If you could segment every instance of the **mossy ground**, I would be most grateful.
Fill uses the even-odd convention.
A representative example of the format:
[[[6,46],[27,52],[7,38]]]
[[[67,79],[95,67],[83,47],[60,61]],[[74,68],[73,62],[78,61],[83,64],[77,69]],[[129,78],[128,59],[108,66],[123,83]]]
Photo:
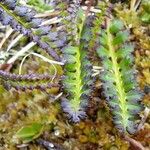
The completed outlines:
[[[62,147],[67,150],[129,150],[133,148],[130,144],[121,137],[118,132],[115,128],[112,121],[112,117],[104,98],[101,97],[101,88],[96,88],[95,92],[90,102],[90,106],[87,111],[88,116],[87,119],[77,124],[70,123],[65,115],[62,111],[60,104],[59,99],[54,102],[50,96],[43,92],[37,90],[24,92],[16,91],[13,89],[9,91],[5,90],[1,85],[0,88],[0,150],[14,150],[18,149],[25,150],[27,146],[31,150],[43,150],[45,149],[34,140],[28,144],[23,148],[17,148],[17,146],[22,144],[21,140],[14,138],[14,136],[18,130],[22,127],[36,122],[44,124],[44,129],[40,136],[40,138],[59,144],[61,148]],[[116,15],[124,21],[128,27],[131,26],[131,39],[135,44],[135,50],[134,54],[135,58],[135,65],[138,71],[137,75],[137,79],[141,89],[144,91],[144,96],[142,101],[146,107],[150,108],[150,58],[150,25],[141,21],[139,15],[142,10],[142,6],[140,5],[139,11],[130,12],[128,8],[130,3],[125,4],[117,3],[115,6],[116,12],[115,10]],[[54,69],[52,66],[33,56],[30,56],[24,64],[22,71],[23,73],[36,72],[42,73],[47,72],[54,75]],[[145,148],[150,149],[150,117],[149,115],[141,130],[132,137],[141,143]],[[12,72],[18,72],[18,65],[20,62],[18,60],[12,68]],[[60,90],[56,88],[46,92],[53,94],[59,94]],[[57,67],[58,74],[60,75],[64,74],[61,67]],[[18,46],[18,49],[23,44],[27,40],[23,40]],[[96,84],[100,84],[98,80]]]

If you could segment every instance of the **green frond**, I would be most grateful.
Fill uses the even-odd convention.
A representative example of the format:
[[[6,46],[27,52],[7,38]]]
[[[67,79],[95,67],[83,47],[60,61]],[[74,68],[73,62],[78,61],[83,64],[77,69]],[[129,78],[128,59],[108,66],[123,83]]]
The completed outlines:
[[[65,58],[66,62],[64,69],[65,71],[63,82],[64,90],[66,96],[62,100],[62,104],[63,110],[67,113],[69,117],[73,122],[77,122],[84,118],[86,115],[85,111],[88,104],[88,100],[91,93],[91,90],[93,82],[91,75],[92,75],[92,68],[91,64],[88,59],[87,55],[87,51],[84,46],[85,45],[84,41],[81,40],[85,30],[83,29],[85,28],[84,24],[85,20],[85,16],[82,10],[79,10],[77,14],[77,19],[76,17],[77,22],[79,22],[77,25],[77,30],[78,32],[75,38],[72,42],[73,43],[71,44],[75,46],[69,46],[63,51],[63,57]]]
[[[112,112],[114,116],[114,122],[117,128],[122,132],[126,132],[133,133],[136,131],[137,127],[135,116],[140,112],[142,107],[140,103],[139,102],[141,98],[141,94],[138,89],[136,79],[135,80],[134,68],[132,64],[133,60],[132,54],[133,50],[133,46],[128,42],[129,32],[125,30],[124,29],[123,23],[119,20],[112,20],[108,19],[106,29],[101,32],[101,34],[100,41],[101,45],[97,52],[99,56],[102,60],[102,64],[104,68],[104,71],[101,76],[101,80],[103,81],[103,87],[105,92],[106,98],[112,110]]]
[[[64,56],[66,59],[65,72],[65,76],[63,80],[64,92],[69,96],[67,96],[67,100],[63,101],[62,104],[64,111],[68,113],[70,118],[75,122],[77,122],[81,119],[85,117],[85,109],[88,103],[87,102],[89,96],[91,91],[90,88],[90,87],[93,83],[91,79],[91,71],[92,67],[90,63],[87,59],[87,53],[83,51],[85,50],[78,47],[76,47],[70,46],[65,49]]]

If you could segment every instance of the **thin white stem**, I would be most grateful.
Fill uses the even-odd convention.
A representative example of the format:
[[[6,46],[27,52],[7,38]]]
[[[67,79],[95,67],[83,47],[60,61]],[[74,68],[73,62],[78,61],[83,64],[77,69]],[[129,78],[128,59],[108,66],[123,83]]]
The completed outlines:
[[[2,25],[1,24],[0,29],[5,29],[7,27]]]
[[[37,44],[34,42],[30,42],[29,44],[24,47],[12,57],[7,61],[7,64],[9,64],[13,63],[21,56],[31,48]]]
[[[28,54],[25,56],[24,57],[21,62],[20,66],[19,67],[19,75],[23,74],[21,72],[23,64],[26,58],[30,55],[32,55],[30,54],[32,53]]]
[[[32,52],[32,54],[44,60],[44,61],[49,63],[52,64],[64,65],[64,63],[63,62],[59,62],[57,61],[51,60],[45,57],[44,56],[37,53]]]
[[[0,43],[0,49],[1,49],[6,40],[7,40],[14,30],[11,28],[9,28],[4,37]]]
[[[60,12],[58,11],[56,11],[53,9],[47,12],[43,13],[41,13],[34,16],[37,18],[42,18],[54,16],[58,15]]]
[[[59,93],[57,96],[56,95],[54,100],[56,100],[60,98],[63,94],[63,92]]]
[[[48,25],[57,23],[61,22],[62,19],[60,18],[59,20],[58,17],[54,17],[54,18],[47,20],[43,22],[42,23],[40,26]]]
[[[94,77],[100,74],[100,72],[96,71],[98,72],[93,73],[92,76],[93,77]]]
[[[139,6],[141,2],[141,0],[138,0],[134,8],[135,10],[136,11]]]
[[[28,54],[23,58],[19,68],[19,74],[21,74],[22,67],[25,60],[29,55],[33,55],[39,57],[40,58],[44,61],[50,63],[53,67],[55,71],[55,72],[51,81],[52,83],[55,78],[57,74],[57,70],[54,64],[56,64],[56,61],[50,60],[47,58],[39,54],[33,52],[29,54]]]
[[[132,11],[136,11],[141,2],[141,0],[131,0],[130,5],[130,10]]]
[[[7,53],[19,40],[23,37],[23,34],[19,34],[14,40],[12,40],[7,49]]]
[[[99,9],[97,9],[93,7],[91,7],[90,10],[91,12],[96,13],[100,13],[103,12]],[[87,6],[82,6],[82,8],[85,12],[88,8]]]
[[[130,10],[134,10],[134,5],[135,7],[136,0],[131,0],[130,5]]]
[[[99,66],[93,66],[93,69],[99,69],[100,70],[104,68],[100,66]]]

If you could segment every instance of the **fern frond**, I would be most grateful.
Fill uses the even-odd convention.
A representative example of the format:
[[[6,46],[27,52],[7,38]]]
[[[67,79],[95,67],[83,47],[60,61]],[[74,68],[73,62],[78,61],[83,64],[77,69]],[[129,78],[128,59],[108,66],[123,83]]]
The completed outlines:
[[[91,92],[92,91],[90,85],[91,87],[93,83],[91,79],[91,74],[92,67],[90,63],[87,58],[87,54],[85,50],[78,47],[72,47],[70,46],[64,50],[64,57],[66,58],[67,62],[65,66],[65,76],[63,80],[63,83],[64,89],[67,95],[67,99],[63,99],[62,102],[62,106],[65,112],[69,113],[69,117],[72,121],[77,122],[78,122],[86,116],[85,110],[88,104],[88,100]]]
[[[16,0],[2,0],[0,3],[0,22],[4,25],[9,25],[16,31],[27,37],[32,41],[33,45],[37,44],[38,45],[50,55],[55,59],[60,61],[60,57],[58,55],[55,50],[63,47],[66,40],[65,36],[66,37],[64,32],[60,30],[58,31],[57,32],[55,28],[53,28],[49,25],[45,25],[41,24],[46,20],[37,18],[36,15],[37,12],[25,6],[21,6]],[[21,75],[13,74],[0,70],[0,75],[1,83],[8,89],[12,87],[18,90],[24,90],[29,89],[31,90],[36,89],[40,89],[42,90],[53,87],[59,87],[58,83],[51,83],[52,79],[54,78],[49,75],[41,74],[33,74]]]
[[[69,46],[64,49],[63,54],[64,58],[66,61],[66,63],[64,68],[65,72],[63,80],[63,85],[65,94],[65,98],[62,98],[62,106],[63,110],[67,113],[69,118],[74,122],[78,122],[86,116],[86,112],[85,112],[88,105],[88,101],[91,94],[93,82],[92,77],[92,66],[88,59],[87,54],[87,52],[83,45],[86,44],[81,41],[83,35],[83,31],[85,19],[85,16],[82,10],[79,10],[77,14],[78,14],[77,18],[74,20],[79,21],[81,21],[77,23],[77,27],[76,33],[77,31],[76,37],[71,42],[72,45],[75,45],[73,46]]]
[[[15,88],[16,90],[20,90],[24,91],[28,89],[30,90],[37,89],[43,90],[54,87],[59,87],[59,84],[57,83],[51,83],[51,81],[53,77],[47,74],[29,74],[21,75],[13,74],[0,70],[0,76],[1,82],[4,86],[6,89]]]
[[[50,25],[47,25],[41,26],[42,22],[44,22],[44,20],[35,17],[36,12],[33,10],[25,6],[21,6],[18,4],[17,4],[16,0],[11,0],[13,1],[7,0],[2,0],[2,2],[0,2],[0,20],[3,25],[9,25],[15,30],[23,34],[23,35],[28,37],[39,46],[43,49],[56,60],[60,61],[60,58],[54,49],[58,47],[62,47],[64,44],[64,39],[65,38],[61,39],[57,37],[57,41],[52,41],[50,37],[51,37],[51,34],[48,33],[52,30]],[[61,41],[61,46],[60,44]],[[48,38],[45,38],[46,37]],[[57,42],[58,41],[60,42]]]
[[[33,74],[19,75],[13,74],[0,70],[0,78],[4,79],[5,80],[9,80],[16,81],[14,80],[19,81],[26,81],[24,80],[32,81],[32,80],[36,81],[43,80],[48,80],[46,81],[51,80],[52,76],[51,76],[47,74]]]
[[[68,1],[70,0],[58,0],[56,4],[57,5],[56,10],[60,11],[60,15],[62,16],[62,23],[65,27],[64,30],[67,34],[67,40],[72,43],[70,44],[76,44],[73,42],[78,42],[79,45],[78,31],[78,27],[79,19],[78,21],[79,17],[78,18],[79,14],[80,9],[81,11],[80,1],[78,0]]]
[[[116,126],[119,130],[121,132],[127,132],[132,133],[136,132],[137,128],[136,115],[142,110],[142,106],[140,103],[141,97],[142,95],[138,88],[138,86],[135,77],[135,72],[132,62],[133,64],[133,58],[132,54],[133,50],[133,46],[129,43],[129,32],[125,30],[124,29],[123,23],[119,20],[112,20],[108,19],[107,22],[106,29],[102,30],[101,32],[100,43],[101,43],[100,47],[97,51],[97,52],[99,56],[102,60],[102,65],[103,63],[104,71],[102,75],[101,73],[101,79],[103,82],[104,93],[105,93],[107,101],[111,108],[112,112],[114,116],[114,122]]]
[[[48,83],[43,84],[45,83],[35,83],[31,82],[31,85],[29,82],[28,85],[26,80],[25,84],[22,84],[20,81],[18,85],[18,83],[14,83],[9,81],[10,82],[5,81],[3,82],[2,80],[2,83],[7,90],[10,90],[12,88],[16,89],[17,91],[21,90],[22,91],[32,90],[37,89],[42,91],[46,91],[44,90],[54,88],[59,88],[60,87],[59,84],[50,83],[46,84]]]
[[[102,1],[100,2],[99,3],[97,7],[97,9],[101,10],[99,11],[101,12],[97,13],[89,18],[90,19],[89,23],[90,22],[87,29],[87,33],[88,31],[89,33],[88,35],[90,39],[88,44],[87,47],[89,50],[89,54],[92,61],[93,59],[93,63],[94,61],[95,63],[97,58],[95,53],[92,52],[94,51],[98,48],[99,44],[99,40],[98,40],[100,32],[99,28],[103,25],[104,21],[109,9],[110,9],[109,6],[110,4],[108,2]]]

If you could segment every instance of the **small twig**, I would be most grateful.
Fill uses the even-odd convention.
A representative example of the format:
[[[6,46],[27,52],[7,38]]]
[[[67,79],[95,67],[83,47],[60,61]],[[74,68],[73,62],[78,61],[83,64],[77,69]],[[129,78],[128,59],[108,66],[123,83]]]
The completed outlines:
[[[94,71],[94,74],[93,72],[92,77],[94,77],[100,74],[100,71]]]
[[[63,94],[63,92],[60,93],[56,96],[55,97],[54,101],[60,98]]]
[[[150,110],[150,109],[146,107],[144,111],[144,113],[142,117],[141,121],[138,127],[138,131],[142,129],[143,126],[146,121],[147,117],[149,116]]]
[[[137,150],[145,150],[145,149],[141,143],[130,137],[126,135],[124,137],[126,141],[127,141]]]
[[[0,43],[0,49],[1,49],[6,40],[7,40],[14,30],[11,28],[9,28],[4,37]]]
[[[53,8],[53,10],[51,10],[47,12],[43,13],[45,14],[41,13],[34,16],[37,18],[43,18],[47,17],[56,16],[61,12],[57,11],[56,12]]]
[[[130,5],[130,10],[135,11],[136,11],[138,7],[141,2],[141,0],[131,0]]]
[[[19,34],[14,40],[12,40],[7,49],[7,53],[19,40],[23,37],[23,34]]]
[[[17,145],[17,148],[24,148],[28,146],[30,144],[27,143],[25,144],[23,144]]]
[[[56,143],[50,142],[52,141],[47,141],[43,139],[39,138],[41,139],[37,139],[36,142],[40,145],[44,146],[47,150],[64,150],[64,148],[60,145]]]
[[[103,12],[99,9],[97,9],[93,7],[91,7],[90,10],[90,12],[96,13],[100,13]],[[87,6],[82,6],[82,8],[85,12],[88,8]]]
[[[50,25],[51,24],[55,24],[61,22],[62,19],[57,17],[55,17],[53,18],[45,21],[39,26]]]
[[[93,69],[102,70],[103,68],[104,67],[98,66],[93,66]]]
[[[92,70],[93,72],[92,76],[94,77],[100,74],[100,72],[104,71],[103,67],[97,66],[93,66]]]
[[[64,27],[65,29],[65,25],[60,25],[62,26],[59,26],[55,29],[58,31],[63,29]]]
[[[136,11],[139,6],[141,2],[141,0],[138,0],[134,8],[135,10]]]

